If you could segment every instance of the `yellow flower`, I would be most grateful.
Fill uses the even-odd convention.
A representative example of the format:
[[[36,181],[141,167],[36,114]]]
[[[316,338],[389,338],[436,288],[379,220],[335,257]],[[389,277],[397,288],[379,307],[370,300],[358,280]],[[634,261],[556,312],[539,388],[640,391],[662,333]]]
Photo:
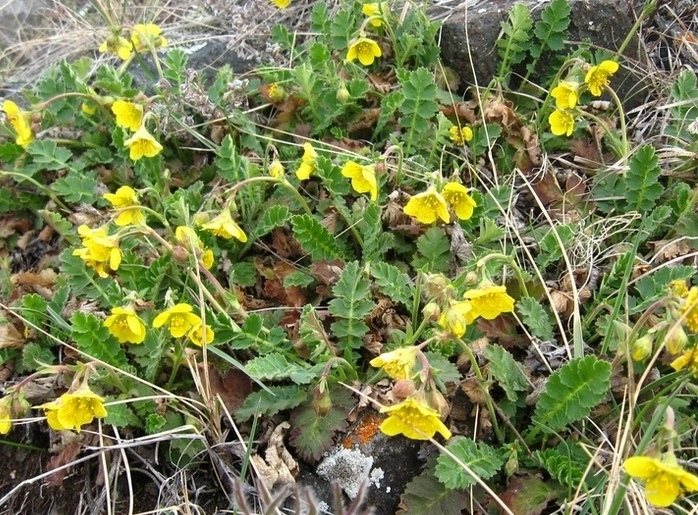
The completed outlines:
[[[137,192],[130,187],[124,185],[117,189],[116,193],[107,193],[102,196],[111,203],[113,207],[121,210],[114,221],[117,226],[136,225],[140,225],[145,223],[145,216],[142,210],[138,208],[139,205]]]
[[[463,336],[465,332],[467,324],[473,321],[468,315],[472,309],[472,304],[468,301],[460,301],[458,302],[451,302],[449,307],[442,313],[439,319],[439,325],[448,330],[455,336],[459,338]]]
[[[372,201],[376,201],[378,194],[377,183],[374,166],[364,166],[349,160],[340,171],[344,177],[351,178],[351,183],[354,190],[359,193],[369,193]]]
[[[3,103],[3,110],[6,115],[7,120],[14,130],[17,135],[15,143],[25,148],[35,139],[30,124],[30,115],[21,111],[15,102],[6,99]]]
[[[94,418],[103,418],[107,416],[107,412],[104,406],[104,399],[86,388],[82,388],[72,393],[66,393],[54,401],[38,406],[46,411],[47,420],[50,427],[56,431],[71,429],[80,432],[81,427],[92,422]]]
[[[406,215],[415,217],[421,223],[426,224],[430,224],[436,221],[437,217],[446,223],[450,223],[450,216],[448,212],[448,206],[443,196],[437,192],[433,184],[425,192],[412,196],[405,206],[403,210]]]
[[[287,8],[290,4],[292,0],[271,0],[279,9],[283,9]]]
[[[477,289],[467,290],[463,297],[471,303],[471,310],[464,314],[468,324],[478,317],[491,320],[503,313],[509,312],[513,312],[514,306],[514,299],[507,294],[505,286],[499,286],[486,283],[480,285]]]
[[[268,96],[273,102],[278,103],[282,102],[286,99],[288,95],[284,88],[280,84],[276,83],[272,83],[269,87],[268,92]]]
[[[167,39],[161,36],[162,29],[158,25],[150,23],[151,24],[137,24],[135,25],[131,34],[131,40],[136,51],[142,53],[149,51],[150,47],[156,48],[161,48],[167,45]]]
[[[400,348],[393,351],[381,354],[370,361],[370,365],[377,368],[382,368],[389,377],[396,380],[407,379],[411,377],[418,350],[417,347]]]
[[[81,111],[85,114],[89,116],[94,115],[97,110],[97,106],[98,105],[93,102],[89,101],[86,101],[81,103]]]
[[[307,180],[315,169],[315,161],[318,157],[317,153],[313,147],[309,142],[303,144],[304,153],[301,159],[301,164],[299,168],[296,172],[296,175],[299,180]]]
[[[572,135],[574,128],[574,123],[575,121],[573,115],[568,111],[557,109],[552,113],[551,113],[548,120],[551,127],[551,132],[555,135],[560,136],[564,134],[568,137]]]
[[[133,46],[131,42],[125,38],[119,35],[112,35],[101,44],[98,50],[102,53],[107,52],[116,55],[123,60],[126,60],[131,57],[133,50]]]
[[[13,400],[12,396],[6,396],[0,400],[0,434],[5,435],[9,433],[12,427],[12,404]]]
[[[380,27],[383,23],[381,17],[383,12],[387,11],[387,2],[380,3],[376,2],[374,3],[366,3],[362,5],[362,14],[368,17],[374,17],[370,20],[370,24],[374,27]]]
[[[382,51],[377,43],[369,38],[361,37],[352,42],[349,47],[346,59],[350,62],[358,58],[358,59],[362,65],[367,66],[371,65],[376,57],[380,57],[382,55]]]
[[[213,252],[209,249],[204,247],[202,242],[194,230],[186,226],[178,226],[175,231],[175,237],[177,241],[185,245],[187,249],[194,253],[200,260],[202,265],[208,270],[213,266],[214,260]]]
[[[140,128],[143,118],[143,107],[142,105],[122,100],[116,100],[112,105],[111,109],[116,117],[116,124],[121,127],[126,128],[133,132],[138,130]]]
[[[684,320],[685,324],[690,331],[694,333],[698,333],[698,287],[695,286],[690,288],[681,307],[680,307],[679,311]]]
[[[642,480],[645,484],[645,496],[650,503],[657,507],[668,507],[680,496],[685,492],[693,492],[698,491],[698,477],[686,471],[678,464],[674,455],[666,452],[661,459],[644,456],[637,456],[626,459],[623,466],[628,475],[633,478]]]
[[[201,228],[212,233],[217,236],[227,239],[235,238],[244,243],[247,241],[247,237],[245,233],[232,218],[229,209],[225,208],[219,214],[209,222],[201,225]]]
[[[120,343],[130,342],[129,343],[139,344],[144,341],[146,334],[146,327],[143,321],[137,315],[134,309],[128,306],[116,307],[112,308],[110,316],[105,319],[104,324],[112,335],[116,337]]]
[[[201,257],[201,264],[208,270],[213,266],[214,260],[214,256],[212,250],[208,249],[205,249]]]
[[[473,130],[469,127],[464,127],[460,128],[454,124],[449,130],[451,139],[454,143],[458,145],[462,145],[467,142],[471,141],[473,137]]]
[[[284,167],[278,159],[274,159],[270,164],[268,168],[268,172],[271,177],[275,178],[280,179],[284,177],[285,173]]]
[[[686,298],[689,292],[689,290],[684,280],[677,280],[670,282],[669,287],[672,293],[681,298]]]
[[[440,419],[438,412],[413,398],[409,398],[401,403],[388,407],[381,408],[380,413],[390,413],[388,418],[382,422],[380,429],[383,433],[389,436],[394,436],[398,434],[402,434],[408,438],[418,440],[425,440],[433,437],[437,431],[446,439],[451,438],[451,433]]]
[[[212,344],[214,337],[214,332],[209,326],[204,324],[200,322],[200,323],[191,328],[188,334],[189,339],[196,345],[200,347],[204,347],[204,327],[205,329],[205,340],[206,344]]]
[[[470,196],[467,189],[462,184],[454,182],[449,182],[443,187],[442,194],[445,200],[450,204],[458,218],[462,220],[468,220],[472,216],[474,209],[477,205],[475,201]]]
[[[591,67],[588,71],[585,77],[585,81],[587,84],[590,92],[595,96],[600,96],[609,83],[609,78],[618,70],[619,66],[617,62],[609,60],[606,60],[596,66]]]
[[[680,356],[673,361],[670,365],[673,368],[678,371],[687,368],[688,370],[693,376],[698,377],[698,352],[695,347],[691,349],[686,351]]]
[[[148,131],[144,124],[132,135],[132,137],[124,141],[124,145],[130,149],[130,158],[135,161],[144,157],[154,157],[162,151],[163,147]]]
[[[161,313],[153,320],[153,328],[158,328],[165,325],[172,336],[176,338],[182,337],[198,324],[201,324],[201,318],[197,315],[193,313],[193,309],[191,305],[185,303],[181,303],[175,305]]]
[[[119,245],[118,237],[112,236],[108,236],[108,231],[107,227],[92,229],[83,224],[78,229],[78,234],[81,235],[83,248],[73,250],[73,255],[78,256],[84,261],[86,265],[96,270],[99,276],[104,278],[108,276],[110,271],[116,271],[121,263],[122,255]]]
[[[550,94],[556,101],[556,107],[561,110],[570,109],[574,109],[578,100],[578,94],[579,85],[575,82],[561,81],[556,87],[551,90]]]

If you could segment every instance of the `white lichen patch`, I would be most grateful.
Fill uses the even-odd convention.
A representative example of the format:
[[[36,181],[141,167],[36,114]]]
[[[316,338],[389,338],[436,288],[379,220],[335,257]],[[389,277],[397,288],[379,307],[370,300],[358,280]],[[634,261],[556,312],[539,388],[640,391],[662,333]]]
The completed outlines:
[[[364,482],[368,482],[370,478],[371,469],[373,465],[373,458],[365,455],[360,450],[339,448],[332,451],[320,464],[317,469],[318,476],[330,482],[337,481],[349,498],[353,500],[357,496],[359,489]]]
[[[369,479],[371,484],[375,485],[376,488],[380,488],[380,482],[385,476],[383,469],[378,467],[374,469],[370,473]]]

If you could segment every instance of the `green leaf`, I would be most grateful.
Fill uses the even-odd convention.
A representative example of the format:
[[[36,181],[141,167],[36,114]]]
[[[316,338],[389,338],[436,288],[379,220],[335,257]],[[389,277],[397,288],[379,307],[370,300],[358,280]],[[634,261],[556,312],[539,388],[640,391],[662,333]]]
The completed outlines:
[[[271,386],[266,390],[260,390],[249,395],[235,413],[235,419],[239,422],[243,422],[256,415],[261,415],[271,417],[282,411],[296,407],[305,401],[308,397],[308,388],[305,386],[292,385],[288,386]]]
[[[22,317],[30,324],[27,325],[33,325],[41,328],[46,320],[46,309],[49,302],[38,294],[27,294],[22,297],[20,308]]]
[[[498,53],[501,60],[499,74],[500,79],[504,80],[512,71],[512,66],[521,62],[526,58],[530,47],[533,25],[533,21],[528,6],[522,3],[516,3],[510,8],[508,20],[502,23],[502,28],[504,35],[497,40]]]
[[[351,404],[347,400],[347,395],[341,390],[336,390],[329,394],[333,405],[324,416],[318,413],[309,405],[300,407],[291,414],[290,421],[293,428],[290,435],[289,441],[301,458],[307,461],[317,460],[328,450],[333,446],[336,433],[347,428],[347,417]]]
[[[284,355],[279,353],[272,353],[267,355],[254,358],[248,361],[245,366],[246,371],[250,377],[262,381],[273,381],[285,379],[289,379],[297,384],[308,384],[317,377],[317,374],[311,370],[295,363],[290,363]]]
[[[430,227],[423,235],[418,238],[416,243],[419,256],[413,260],[412,265],[415,269],[427,273],[447,272],[449,268],[449,263],[451,255],[450,248],[450,243],[443,229],[436,227]]]
[[[356,214],[354,219],[358,219],[357,227],[363,239],[363,259],[368,263],[381,261],[388,250],[393,246],[394,236],[390,233],[384,233],[381,216],[383,211],[378,203],[371,203],[366,206],[362,206],[360,202],[356,202],[353,207]]]
[[[469,438],[461,437],[455,437],[448,442],[446,449],[469,468],[476,476],[484,480],[493,476],[500,470],[504,463],[503,457],[493,448],[482,442],[477,443]],[[438,456],[435,472],[436,478],[448,488],[455,489],[466,488],[475,484],[476,480],[455,460],[444,452]]]
[[[216,152],[215,164],[219,175],[228,182],[235,183],[239,182],[249,177],[249,160],[240,154],[237,150],[232,136],[227,135],[223,140]]]
[[[17,371],[21,373],[28,373],[36,370],[43,365],[52,365],[57,361],[53,351],[50,349],[42,347],[39,343],[33,342],[25,344],[22,348],[22,354],[21,359],[17,365]]]
[[[414,293],[414,289],[409,275],[399,270],[396,266],[383,262],[379,262],[371,265],[370,271],[380,292],[388,297],[395,302],[401,303],[408,308],[412,305]]]
[[[333,348],[322,320],[317,311],[311,304],[307,304],[301,309],[300,320],[299,334],[304,345],[311,349],[310,361],[316,361],[319,356],[329,354]]]
[[[403,92],[398,90],[399,91],[394,91],[384,96],[381,101],[381,111],[373,133],[373,140],[379,139],[378,136],[388,124],[402,104],[404,100],[404,96]]]
[[[145,422],[145,430],[147,434],[155,434],[161,431],[167,422],[167,419],[163,416],[157,413],[152,413],[147,416]]]
[[[516,302],[516,308],[522,318],[524,323],[533,335],[545,341],[551,341],[554,339],[553,332],[555,325],[550,315],[540,303],[540,302],[531,297],[523,297]]]
[[[322,260],[343,259],[343,252],[335,237],[317,220],[313,216],[306,214],[293,216],[291,219],[294,237],[297,239],[304,251],[310,253],[312,261]]]
[[[642,278],[636,282],[635,287],[642,300],[642,305],[648,306],[650,303],[667,294],[668,285],[675,280],[686,280],[692,277],[695,272],[692,266],[680,265],[682,266],[670,267],[665,266],[656,269],[653,273]]]
[[[641,213],[645,213],[651,210],[663,192],[663,186],[658,182],[661,170],[659,166],[657,157],[654,148],[651,144],[647,144],[639,148],[634,155],[630,159],[628,172],[625,178],[625,187],[626,185],[625,197],[631,208]]]
[[[460,383],[462,376],[458,369],[457,365],[449,361],[447,357],[440,353],[431,351],[426,351],[425,353],[429,366],[429,372],[440,386],[445,386],[446,383]]]
[[[548,431],[560,431],[568,424],[580,420],[589,415],[591,409],[601,402],[610,389],[611,363],[599,360],[595,355],[589,355],[583,358],[575,358],[551,375],[546,386],[537,403],[532,422]]]
[[[284,287],[287,288],[297,286],[302,287],[306,287],[315,282],[315,278],[308,274],[300,270],[297,270],[288,275],[284,278],[283,283]]]
[[[565,444],[561,444],[556,448],[551,448],[540,451],[535,451],[534,454],[549,474],[553,478],[561,484],[574,489],[578,488],[585,475],[589,460],[581,449],[576,445],[570,448]]]
[[[528,390],[528,381],[520,365],[508,351],[499,345],[492,344],[485,347],[485,356],[489,362],[489,370],[505,392],[508,399],[513,402],[517,400],[519,392]]]
[[[162,368],[164,363],[163,356],[167,350],[171,345],[171,341],[168,337],[164,337],[159,331],[146,331],[146,336],[144,340],[141,344],[129,346],[129,354],[133,357],[133,361],[142,369],[141,376],[148,381],[153,382]]]
[[[97,199],[97,192],[98,182],[94,173],[88,172],[78,172],[70,171],[65,177],[55,181],[52,185],[52,189],[59,195],[63,197],[68,201],[74,203],[82,203],[93,204]]]
[[[129,406],[125,404],[117,404],[106,407],[107,411],[107,416],[104,420],[104,423],[110,425],[120,428],[127,427],[141,427],[142,425],[140,420]],[[117,400],[112,398],[108,398],[108,401]]]
[[[27,151],[33,158],[34,165],[38,165],[38,170],[58,170],[67,168],[67,163],[72,155],[71,151],[62,147],[58,147],[55,141],[49,140],[35,140],[27,146]]]
[[[108,330],[103,324],[102,320],[91,314],[77,311],[71,315],[72,337],[75,342],[78,349],[97,359],[104,361],[112,365],[117,366],[126,364],[126,358],[123,349],[116,339],[111,336]]]
[[[400,109],[404,116],[410,119],[409,123],[403,123],[407,127],[412,127],[412,124],[423,123],[424,120],[430,120],[435,116],[438,111],[438,105],[436,101],[437,91],[433,74],[425,68],[418,68],[413,71],[398,70],[398,79],[402,88],[404,99]]]
[[[288,207],[283,205],[273,205],[264,211],[264,212],[257,222],[254,229],[254,236],[257,238],[264,236],[277,227],[283,226],[291,217],[290,212]]]
[[[167,53],[163,61],[163,76],[173,84],[181,84],[186,76],[187,58],[187,54],[181,48],[172,48]]]
[[[368,326],[364,323],[363,319],[368,316],[375,306],[374,302],[370,300],[370,282],[366,276],[365,270],[361,269],[358,262],[354,261],[347,264],[333,290],[335,297],[329,303],[329,310],[332,316],[343,319],[330,325],[334,336],[340,339],[340,346],[344,348],[345,352],[349,353],[348,348],[358,349],[363,345],[362,338],[368,331]]]
[[[468,501],[465,495],[457,490],[449,489],[432,474],[424,474],[416,477],[407,484],[401,498],[399,515],[459,515],[467,511]]]
[[[561,51],[564,47],[564,40],[566,36],[567,29],[570,23],[570,14],[571,10],[567,0],[552,0],[542,11],[541,18],[535,25],[534,32],[539,41],[539,45],[533,45],[531,49],[532,55],[537,58],[545,48],[555,51]]]
[[[257,270],[253,263],[246,261],[240,261],[232,265],[230,269],[229,283],[237,285],[240,287],[244,288],[253,286],[257,281]]]

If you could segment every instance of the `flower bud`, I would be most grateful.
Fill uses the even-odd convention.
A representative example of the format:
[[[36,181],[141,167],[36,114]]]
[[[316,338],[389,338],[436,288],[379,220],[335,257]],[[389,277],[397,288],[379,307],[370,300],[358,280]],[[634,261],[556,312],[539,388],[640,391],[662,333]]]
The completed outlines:
[[[424,318],[429,321],[435,321],[439,319],[441,314],[440,307],[434,302],[430,302],[425,305],[422,311]]]
[[[450,280],[442,274],[426,274],[424,277],[425,280],[424,285],[424,290],[428,297],[440,300],[447,300],[450,298],[452,291]]]
[[[269,99],[276,103],[283,102],[287,97],[287,93],[283,87],[277,83],[274,83],[269,86],[268,93]]]
[[[473,286],[479,283],[479,275],[475,272],[468,272],[465,277],[464,282],[466,286]]]
[[[347,102],[350,98],[350,93],[346,87],[343,86],[338,89],[336,93],[336,100],[343,104]]]
[[[449,404],[439,390],[433,389],[427,393],[427,401],[429,406],[438,411],[442,420],[446,418],[450,412],[450,406]]]
[[[631,350],[631,355],[633,360],[639,362],[644,361],[650,354],[652,352],[653,342],[652,338],[648,334],[634,341]]]
[[[393,395],[397,401],[401,401],[409,397],[414,393],[415,389],[415,385],[413,381],[405,379],[396,381],[393,386],[392,391]]]
[[[312,390],[313,398],[311,405],[313,410],[317,413],[318,416],[324,417],[329,412],[333,405],[331,398],[327,390],[322,388],[318,385]]]
[[[673,355],[681,353],[685,346],[688,341],[688,338],[683,328],[680,324],[675,324],[673,328],[670,329],[666,336],[666,347],[669,352]]]
[[[172,254],[175,261],[181,262],[185,262],[189,260],[189,251],[181,245],[175,245],[172,250]]]

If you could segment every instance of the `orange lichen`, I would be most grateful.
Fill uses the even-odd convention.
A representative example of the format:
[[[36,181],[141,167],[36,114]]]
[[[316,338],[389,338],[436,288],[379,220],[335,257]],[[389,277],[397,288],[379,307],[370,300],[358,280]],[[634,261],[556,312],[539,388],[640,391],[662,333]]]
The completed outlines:
[[[350,431],[340,443],[342,447],[349,449],[355,446],[360,446],[367,445],[380,430],[380,426],[384,419],[383,417],[376,413],[369,413],[363,417],[357,426]]]

